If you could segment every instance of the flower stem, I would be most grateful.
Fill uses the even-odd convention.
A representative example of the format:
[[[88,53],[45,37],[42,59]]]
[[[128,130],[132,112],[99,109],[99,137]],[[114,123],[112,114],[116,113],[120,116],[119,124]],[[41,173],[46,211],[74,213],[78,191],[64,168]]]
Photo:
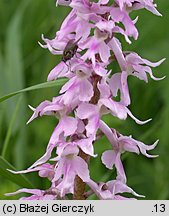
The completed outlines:
[[[85,191],[86,187],[86,183],[82,181],[83,180],[79,177],[77,176],[75,177],[74,194],[73,199],[76,200],[85,200],[86,198]],[[97,85],[101,78],[101,77],[97,75],[93,75],[92,80],[93,82],[93,86],[94,94],[90,101],[91,104],[97,104],[99,100],[100,96],[100,93],[98,88]],[[88,163],[89,163],[90,159],[90,156],[86,154],[81,150],[79,152],[79,156]]]
[[[75,186],[73,199],[76,200],[85,200],[86,198],[85,193],[86,183],[82,181],[82,179],[80,177],[76,176],[75,179]],[[89,163],[90,157],[90,156],[86,154],[81,150],[80,149],[79,156],[83,159],[88,163]]]

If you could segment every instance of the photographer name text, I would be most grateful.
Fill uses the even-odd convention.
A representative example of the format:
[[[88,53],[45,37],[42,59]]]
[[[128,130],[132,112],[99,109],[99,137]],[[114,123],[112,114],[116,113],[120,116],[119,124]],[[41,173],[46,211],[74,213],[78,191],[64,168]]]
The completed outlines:
[[[91,204],[87,205],[67,205],[57,204],[59,203],[41,205],[39,204],[31,205],[27,203],[22,203],[17,205],[15,204],[4,204],[3,207],[3,213],[6,214],[13,213],[11,214],[22,213],[43,213],[48,214],[52,212],[53,213],[83,213],[83,215],[86,215],[90,213],[94,213],[95,212],[94,205]]]

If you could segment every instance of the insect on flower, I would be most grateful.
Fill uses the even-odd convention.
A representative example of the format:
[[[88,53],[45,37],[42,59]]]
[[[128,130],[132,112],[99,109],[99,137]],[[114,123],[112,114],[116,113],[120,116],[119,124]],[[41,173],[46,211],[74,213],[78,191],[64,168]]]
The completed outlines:
[[[66,63],[67,61],[73,58],[77,51],[78,47],[77,43],[78,43],[81,38],[79,39],[75,42],[75,41],[74,39],[69,41],[68,42],[63,52],[62,61]]]

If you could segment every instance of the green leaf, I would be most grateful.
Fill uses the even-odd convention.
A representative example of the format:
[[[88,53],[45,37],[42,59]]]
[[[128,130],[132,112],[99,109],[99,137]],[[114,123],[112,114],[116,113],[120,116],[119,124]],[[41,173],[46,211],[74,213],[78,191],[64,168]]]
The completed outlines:
[[[13,182],[22,187],[29,188],[34,188],[33,186],[27,178],[21,174],[15,174],[11,173],[6,169],[15,170],[15,168],[7,161],[2,157],[0,155],[0,175]]]
[[[18,101],[13,114],[11,119],[10,124],[8,128],[8,129],[5,139],[2,151],[2,157],[5,158],[6,158],[6,156],[9,144],[9,141],[12,133],[12,129],[17,115],[19,110],[19,107],[21,103],[21,98],[23,97],[20,97]]]
[[[47,82],[35,85],[21,90],[11,93],[0,98],[0,103],[8,99],[21,93],[27,92],[29,91],[41,89],[46,88],[56,87],[60,87],[68,80],[65,78],[61,79],[59,79],[55,81]]]

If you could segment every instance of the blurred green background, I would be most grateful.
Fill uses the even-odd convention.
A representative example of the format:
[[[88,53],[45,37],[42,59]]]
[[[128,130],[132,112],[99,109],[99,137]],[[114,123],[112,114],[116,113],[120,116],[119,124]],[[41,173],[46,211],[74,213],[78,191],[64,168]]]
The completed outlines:
[[[124,155],[123,159],[129,185],[139,193],[145,195],[147,199],[169,199],[169,78],[168,74],[169,66],[169,1],[165,0],[156,0],[159,10],[163,15],[163,17],[157,17],[147,11],[143,10],[132,14],[133,18],[139,15],[139,20],[137,24],[140,34],[138,41],[133,41],[133,45],[123,44],[125,50],[133,50],[139,53],[143,57],[153,61],[166,57],[167,59],[159,68],[154,69],[154,74],[159,77],[166,75],[166,79],[158,82],[150,80],[148,84],[133,77],[129,78],[129,83],[132,100],[132,104],[130,108],[135,115],[141,119],[154,118],[151,122],[143,126],[136,125],[129,117],[125,122],[112,117],[103,118],[109,125],[119,130],[122,134],[127,135],[131,134],[137,139],[149,144],[153,143],[157,139],[161,139],[158,145],[152,153],[161,155],[155,159],[150,159],[130,153]],[[59,62],[60,58],[56,56],[51,55],[48,50],[44,50],[36,43],[41,40],[42,33],[49,38],[53,38],[61,23],[69,12],[69,8],[61,7],[55,8],[55,0],[0,0],[0,97],[8,93],[30,86],[40,83],[45,82],[49,71]],[[6,143],[8,147],[4,155],[6,160],[10,162],[17,170],[24,169],[29,166],[44,153],[47,144],[51,134],[57,122],[53,117],[46,117],[40,118],[28,125],[26,123],[32,113],[27,105],[30,104],[35,107],[42,101],[46,99],[50,99],[57,94],[56,88],[47,88],[23,94],[21,100],[19,95],[0,104],[0,150],[2,154],[4,144]],[[101,152],[109,146],[106,139],[102,138],[96,145],[96,151],[99,155],[98,159],[91,160],[91,174],[94,179],[99,181],[108,180],[115,174],[111,171],[107,171],[101,164],[100,159]],[[17,190],[19,186],[5,178],[0,171],[0,199],[8,199],[2,194]],[[38,188],[44,189],[48,187],[49,182],[43,179],[38,178],[37,174],[26,174],[27,178]],[[18,197],[12,197],[9,199],[15,199]]]

